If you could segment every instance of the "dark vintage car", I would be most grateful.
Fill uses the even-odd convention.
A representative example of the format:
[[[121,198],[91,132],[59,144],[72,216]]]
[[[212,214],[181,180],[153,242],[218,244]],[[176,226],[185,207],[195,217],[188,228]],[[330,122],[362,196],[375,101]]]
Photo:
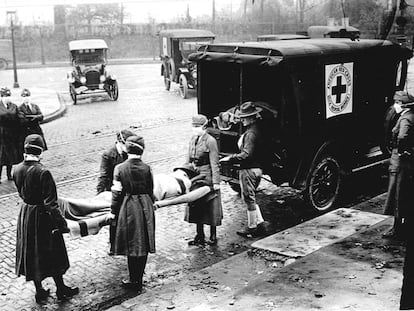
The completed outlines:
[[[394,91],[404,87],[407,68],[407,60],[412,57],[412,51],[390,41],[376,40],[326,39],[308,39],[218,44],[212,44],[191,55],[190,60],[197,62],[198,76],[198,111],[210,119],[209,131],[217,139],[221,156],[238,152],[237,141],[243,131],[237,115],[240,104],[246,101],[253,101],[263,108],[259,124],[262,129],[266,151],[262,155],[263,170],[275,184],[289,183],[292,187],[302,190],[310,205],[317,211],[326,211],[334,207],[341,192],[345,176],[378,164],[386,164],[389,158],[389,150],[384,127],[386,117],[392,109]],[[234,190],[238,187],[237,166],[223,163],[221,170],[223,180],[228,181]]]
[[[261,35],[257,36],[257,41],[267,41],[282,40],[286,40],[305,39],[309,39],[310,37],[305,35],[297,34],[269,34],[265,35]]]
[[[73,70],[67,74],[67,79],[69,83],[69,91],[74,104],[76,104],[79,95],[91,95],[97,93],[107,93],[112,100],[116,101],[119,95],[118,84],[115,75],[111,74],[107,68],[107,53],[108,47],[105,41],[100,39],[92,39],[88,40],[77,40],[69,42],[70,58]]]
[[[188,60],[188,55],[196,51],[202,45],[213,43],[215,36],[212,32],[206,30],[192,29],[172,29],[170,30],[162,30],[159,32],[160,52],[160,57],[162,62],[161,69],[161,75],[163,76],[166,90],[170,90],[171,82],[179,83],[180,95],[184,98],[188,98],[188,89],[196,89],[197,81],[197,72],[195,64],[194,64]]]

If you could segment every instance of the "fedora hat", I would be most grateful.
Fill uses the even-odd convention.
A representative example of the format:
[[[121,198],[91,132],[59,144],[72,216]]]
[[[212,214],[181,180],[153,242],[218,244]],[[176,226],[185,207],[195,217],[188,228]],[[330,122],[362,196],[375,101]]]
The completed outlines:
[[[3,88],[1,88],[0,91],[0,96],[2,97],[6,97],[11,96],[11,92],[9,88],[5,87]]]
[[[396,91],[394,95],[394,101],[400,101],[401,103],[401,107],[406,107],[414,105],[414,96],[406,91]]]
[[[263,108],[257,107],[254,103],[254,102],[249,101],[244,103],[240,106],[240,109],[236,114],[237,117],[242,118],[251,116],[256,115],[263,110],[261,109]]]
[[[198,173],[191,164],[184,164],[180,166],[173,169],[173,171],[179,170],[183,170],[188,176],[191,179],[197,175],[198,175]]]
[[[21,97],[26,97],[31,96],[31,94],[29,90],[30,89],[24,88],[21,93]]]

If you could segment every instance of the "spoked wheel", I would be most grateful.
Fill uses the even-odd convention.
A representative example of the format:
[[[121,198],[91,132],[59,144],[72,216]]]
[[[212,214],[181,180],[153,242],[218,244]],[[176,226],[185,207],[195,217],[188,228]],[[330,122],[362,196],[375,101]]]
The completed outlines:
[[[313,209],[319,212],[324,212],[333,209],[338,199],[341,182],[340,166],[335,158],[327,156],[322,158],[314,167],[311,172],[308,182],[307,189],[307,195]]]
[[[75,91],[73,86],[71,85],[70,84],[69,89],[70,95],[73,101],[73,104],[76,105],[77,103],[77,95]]]
[[[4,59],[0,58],[0,70],[4,70],[7,69],[8,65],[7,61]]]
[[[114,83],[109,84],[108,89],[108,93],[111,99],[115,101],[118,99],[119,95],[119,90],[118,86],[117,81],[112,82]]]
[[[188,82],[186,76],[183,74],[181,74],[179,78],[179,84],[180,96],[184,99],[188,98]]]

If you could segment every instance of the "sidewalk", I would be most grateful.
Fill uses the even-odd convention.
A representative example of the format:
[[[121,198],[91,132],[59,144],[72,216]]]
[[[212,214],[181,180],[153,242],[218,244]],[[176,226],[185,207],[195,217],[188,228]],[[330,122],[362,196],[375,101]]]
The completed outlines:
[[[395,241],[384,240],[380,235],[392,225],[392,218],[368,212],[363,212],[353,209],[340,209],[255,242],[252,249],[197,272],[189,275],[185,279],[165,285],[159,288],[146,288],[144,293],[117,306],[111,307],[109,311],[142,310],[236,310],[390,310],[398,310],[402,280],[403,250],[402,244]]]
[[[30,87],[31,97],[32,102],[38,105],[44,116],[44,120],[40,123],[46,123],[54,120],[58,118],[63,115],[66,111],[66,106],[63,100],[60,99],[60,95],[54,90],[46,88]],[[18,106],[22,103],[22,99],[20,95],[22,88],[11,88],[11,92],[12,94],[11,98],[12,102]]]

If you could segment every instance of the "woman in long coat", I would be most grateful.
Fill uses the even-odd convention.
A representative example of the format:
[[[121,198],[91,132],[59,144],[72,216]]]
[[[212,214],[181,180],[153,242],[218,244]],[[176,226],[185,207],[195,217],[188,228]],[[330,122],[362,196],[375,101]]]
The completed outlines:
[[[40,126],[40,122],[42,121],[44,117],[38,105],[31,102],[31,92],[27,89],[22,89],[21,96],[23,100],[22,104],[18,108],[18,113],[19,119],[21,126],[20,132],[21,138],[21,143],[23,144],[25,137],[31,134],[37,134],[41,136],[44,141],[45,147],[44,151],[48,150],[47,149],[47,145],[44,136],[44,134]]]
[[[153,204],[154,200],[153,195],[153,179],[150,167],[140,159],[145,147],[143,138],[138,136],[131,136],[126,139],[126,147],[128,155],[128,159],[115,167],[112,191],[112,202],[111,207],[112,213],[117,220],[116,231],[114,245],[114,254],[127,256],[129,275],[129,280],[122,280],[123,286],[140,293],[142,289],[144,273],[148,255],[155,252],[155,220]]]
[[[1,173],[3,166],[6,166],[7,177],[10,181],[12,178],[11,171],[14,164],[20,163],[23,159],[22,149],[20,148],[19,131],[18,109],[16,105],[10,101],[11,91],[7,88],[2,88],[0,91],[1,100],[0,98],[0,180],[1,178]]]
[[[195,168],[199,175],[192,180],[191,191],[200,187],[207,186],[211,187],[211,192],[197,201],[188,204],[185,215],[185,220],[196,225],[196,235],[194,239],[189,241],[189,245],[201,245],[205,244],[204,225],[210,225],[210,239],[206,242],[211,246],[217,244],[216,226],[220,226],[222,221],[223,214],[222,209],[220,191],[220,178],[218,149],[217,140],[206,132],[207,118],[203,115],[197,115],[192,118],[192,123],[193,135],[190,142],[187,162]]]
[[[63,279],[63,275],[70,266],[62,233],[68,231],[67,225],[58,208],[56,186],[51,173],[39,161],[44,146],[43,139],[38,135],[34,134],[26,137],[24,146],[25,158],[23,162],[17,165],[13,173],[13,178],[20,197],[23,201],[17,224],[16,255],[16,276],[24,275],[27,281],[33,281],[36,288],[35,301],[39,302],[47,298],[50,290],[45,290],[42,286],[42,280],[48,277],[53,277],[57,288],[56,294],[58,299],[68,298],[78,293],[78,288],[72,288],[65,285]]]

